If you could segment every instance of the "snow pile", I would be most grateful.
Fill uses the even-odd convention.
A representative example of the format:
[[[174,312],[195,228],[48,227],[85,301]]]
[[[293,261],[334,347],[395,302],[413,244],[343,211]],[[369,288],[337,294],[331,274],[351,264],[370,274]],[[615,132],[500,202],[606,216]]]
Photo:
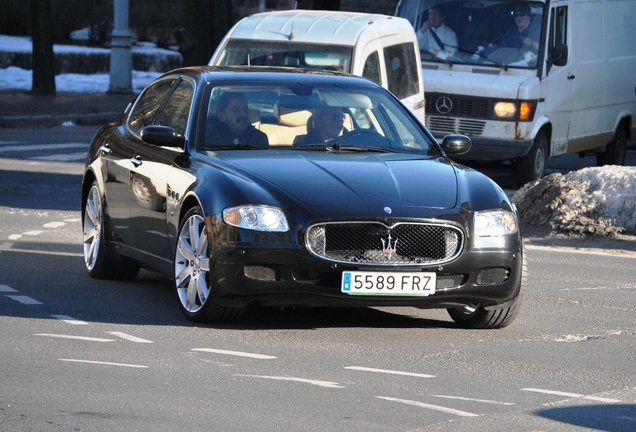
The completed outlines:
[[[636,167],[607,166],[587,168],[565,174],[557,173],[551,174],[539,181],[529,183],[515,193],[512,198],[519,210],[522,224],[533,227],[549,226],[553,232],[578,235],[583,234],[591,234],[612,237],[623,232],[636,232]]]

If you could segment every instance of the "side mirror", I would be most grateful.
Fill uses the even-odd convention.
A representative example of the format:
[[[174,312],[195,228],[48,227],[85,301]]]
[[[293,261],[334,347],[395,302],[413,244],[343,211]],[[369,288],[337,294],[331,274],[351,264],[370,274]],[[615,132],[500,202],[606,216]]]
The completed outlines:
[[[564,44],[557,44],[552,48],[551,55],[551,61],[552,65],[557,66],[563,66],[567,64],[568,56],[568,46]]]
[[[472,142],[470,138],[464,135],[458,134],[452,134],[444,137],[441,146],[445,153],[450,156],[453,155],[461,155],[467,153],[470,149],[472,145]]]
[[[141,137],[144,142],[155,145],[173,147],[183,147],[185,142],[185,138],[179,134],[171,127],[158,125],[153,125],[144,127],[141,132]]]

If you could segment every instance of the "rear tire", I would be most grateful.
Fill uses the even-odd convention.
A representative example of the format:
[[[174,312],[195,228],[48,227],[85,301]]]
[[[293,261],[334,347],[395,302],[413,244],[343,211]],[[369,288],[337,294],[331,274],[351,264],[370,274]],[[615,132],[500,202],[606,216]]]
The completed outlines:
[[[86,198],[86,202],[83,215],[83,240],[84,260],[86,268],[90,276],[94,278],[105,279],[133,279],[138,275],[140,268],[135,262],[124,257],[120,257],[113,251],[108,246],[105,235],[105,214],[102,197],[98,184],[94,182],[91,187]]]
[[[202,323],[218,323],[235,321],[242,315],[243,309],[223,306],[214,301],[213,296],[212,272],[210,268],[209,245],[210,241],[201,208],[197,206],[188,211],[180,225],[174,261],[174,282],[178,299],[182,311],[190,321]]]
[[[627,136],[625,130],[622,126],[619,126],[612,141],[606,147],[605,151],[597,154],[597,166],[614,165],[624,165],[626,156]]]
[[[479,302],[462,308],[455,308],[447,310],[450,316],[459,327],[469,329],[494,329],[506,327],[512,323],[516,318],[519,312],[525,297],[527,282],[527,262],[524,248],[522,251],[522,273],[520,281],[519,293],[513,306],[501,309],[487,310]]]
[[[540,131],[535,138],[533,146],[527,155],[516,160],[515,165],[515,174],[517,185],[520,187],[531,181],[539,180],[545,176],[548,156],[548,142],[544,132]]]

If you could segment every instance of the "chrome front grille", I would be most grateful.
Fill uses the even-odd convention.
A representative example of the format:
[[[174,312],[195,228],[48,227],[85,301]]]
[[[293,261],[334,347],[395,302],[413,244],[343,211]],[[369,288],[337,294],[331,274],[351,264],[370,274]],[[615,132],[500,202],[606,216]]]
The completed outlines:
[[[426,115],[426,126],[435,136],[444,136],[450,134],[464,134],[470,136],[481,136],[487,122],[477,120],[461,119],[449,117],[441,117]]]
[[[462,230],[451,225],[428,223],[399,223],[392,226],[387,226],[379,222],[337,222],[312,225],[307,229],[305,242],[308,250],[316,256],[332,261],[347,263],[381,265],[404,265],[441,264],[455,259],[462,251],[464,239]]]

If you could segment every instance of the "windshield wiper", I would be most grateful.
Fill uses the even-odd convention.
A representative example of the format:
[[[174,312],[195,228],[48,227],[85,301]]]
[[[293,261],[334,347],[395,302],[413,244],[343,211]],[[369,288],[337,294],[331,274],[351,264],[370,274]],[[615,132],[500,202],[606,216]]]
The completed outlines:
[[[491,59],[486,55],[479,51],[474,51],[461,47],[447,45],[457,49],[458,51],[470,54],[476,55],[492,63],[496,66],[501,68],[505,71],[509,70],[508,69],[507,65],[497,62]]]
[[[346,151],[357,152],[366,152],[389,153],[397,153],[397,151],[393,149],[381,147],[368,146],[358,145],[351,145],[335,143],[333,145],[326,148],[327,152],[334,152],[338,153]]]
[[[206,150],[244,150],[259,149],[257,150],[267,149],[268,147],[259,146],[250,144],[231,144],[229,145],[220,145],[206,146]]]

